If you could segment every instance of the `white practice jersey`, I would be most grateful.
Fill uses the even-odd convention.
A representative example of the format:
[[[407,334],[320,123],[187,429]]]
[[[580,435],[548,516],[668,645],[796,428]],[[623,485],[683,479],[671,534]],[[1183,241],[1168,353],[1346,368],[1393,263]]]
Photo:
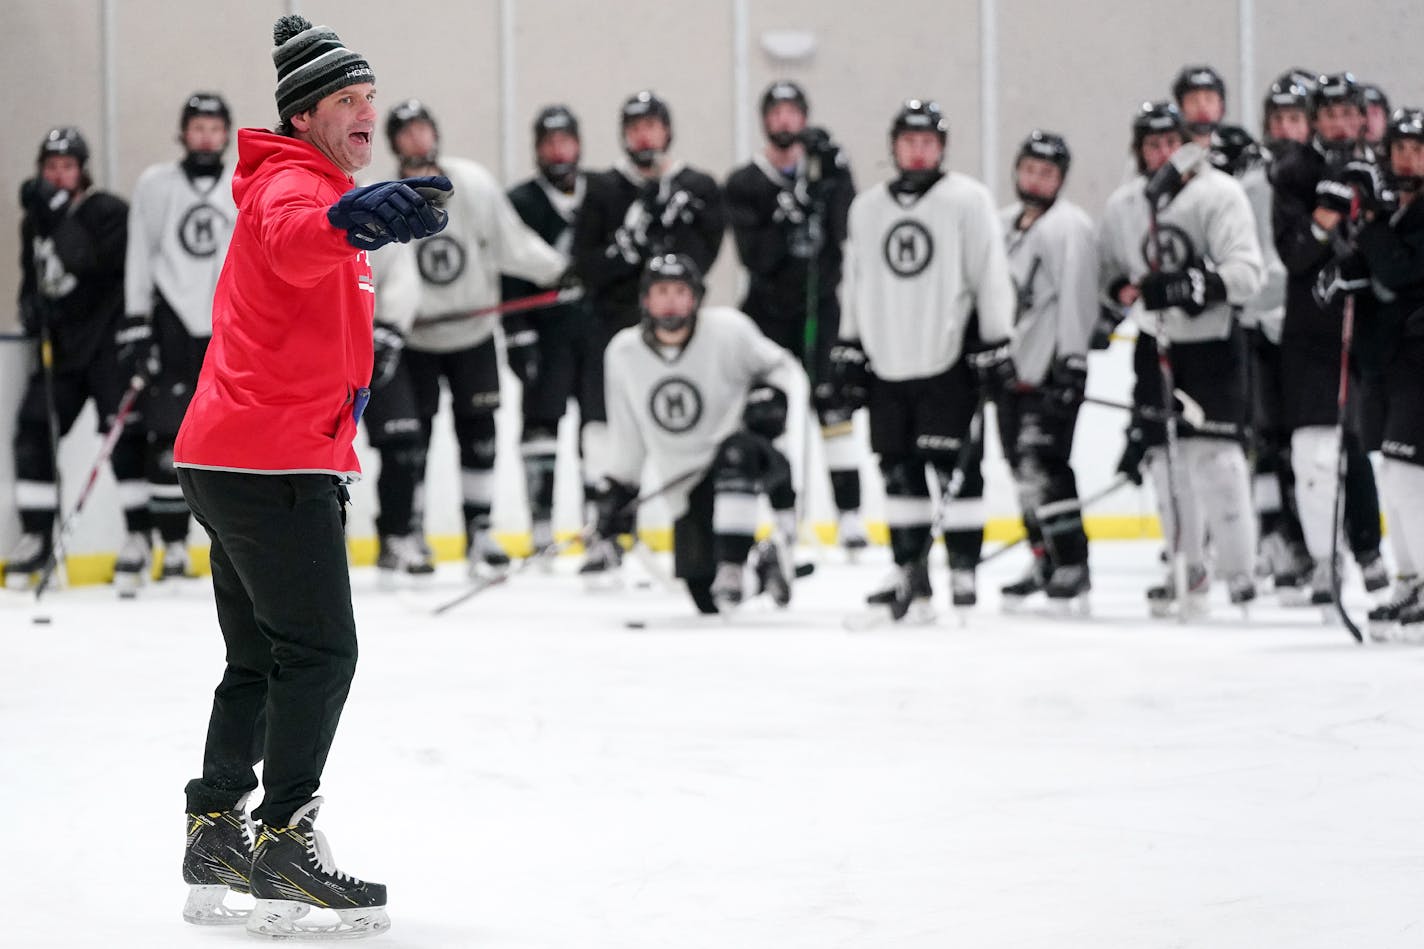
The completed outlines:
[[[1013,335],[1013,358],[1019,380],[1034,386],[1042,384],[1055,357],[1086,354],[1099,309],[1097,249],[1093,221],[1079,206],[1060,198],[1023,232],[1016,227],[1024,206],[1017,202],[1000,211],[1010,271],[1017,291],[1017,315]]]
[[[1015,289],[1009,274],[1002,229],[988,189],[978,181],[951,171],[918,198],[896,196],[885,183],[858,194],[850,208],[842,292],[841,336],[860,340],[876,376],[893,381],[930,377],[944,372],[959,361],[970,316],[977,308],[980,339],[991,343],[1010,338],[1015,310]]]
[[[439,165],[454,187],[448,205],[449,223],[443,232],[413,243],[422,284],[418,313],[406,344],[412,349],[429,352],[450,352],[475,346],[490,338],[500,321],[496,314],[426,326],[421,325],[421,319],[471,311],[501,302],[500,273],[506,273],[545,287],[553,284],[567,267],[567,260],[524,224],[491,174],[472,160],[440,157]]]
[[[1286,290],[1288,275],[1275,246],[1272,212],[1273,190],[1264,164],[1257,164],[1246,171],[1240,179],[1255,218],[1257,236],[1265,269],[1265,278],[1258,292],[1244,305],[1241,316],[1244,325],[1259,327],[1271,342],[1279,343],[1283,326]]]
[[[151,315],[159,293],[193,336],[204,337],[212,335],[212,300],[238,214],[232,194],[232,163],[226,164],[220,176],[190,179],[177,161],[150,166],[138,179],[130,204],[125,272],[125,307],[128,315]]]
[[[393,242],[379,248],[368,255],[375,289],[374,321],[391,325],[408,334],[415,320],[420,298],[420,280],[413,245]]]
[[[706,472],[720,444],[741,426],[747,395],[755,383],[765,382],[793,394],[794,374],[801,371],[789,353],[768,339],[744,313],[730,307],[703,307],[698,314],[695,329],[685,348],[667,353],[649,344],[640,325],[626,328],[614,335],[605,352],[605,383],[611,463],[604,475],[628,485],[639,485],[645,463],[650,462],[661,485],[690,471]],[[700,473],[665,494],[674,519],[686,510],[688,494],[702,478]]]
[[[1163,269],[1173,273],[1195,263],[1219,274],[1226,288],[1227,302],[1213,305],[1194,317],[1175,307],[1155,314],[1144,311],[1139,300],[1128,312],[1141,331],[1156,334],[1160,316],[1169,339],[1183,343],[1224,339],[1231,333],[1235,307],[1243,306],[1258,292],[1265,275],[1256,229],[1256,222],[1244,190],[1234,178],[1204,163],[1198,164],[1189,180],[1158,216]],[[1122,277],[1137,285],[1149,271],[1149,207],[1144,191],[1148,179],[1139,176],[1110,195],[1099,229],[1100,288],[1105,294],[1112,283]]]

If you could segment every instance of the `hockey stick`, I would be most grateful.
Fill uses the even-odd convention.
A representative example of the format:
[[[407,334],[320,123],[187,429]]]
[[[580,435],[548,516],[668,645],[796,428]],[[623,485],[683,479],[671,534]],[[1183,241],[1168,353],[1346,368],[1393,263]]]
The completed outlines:
[[[585,291],[582,287],[571,287],[563,289],[552,289],[528,296],[466,311],[452,313],[426,318],[417,318],[415,325],[419,327],[435,326],[485,316],[500,315],[544,309],[563,304],[575,302],[582,299]]]
[[[1337,449],[1336,482],[1333,506],[1331,550],[1331,588],[1336,610],[1342,622],[1357,643],[1363,644],[1364,640],[1361,629],[1350,617],[1342,601],[1343,578],[1341,568],[1340,539],[1343,528],[1345,486],[1349,464],[1345,441],[1349,388],[1349,361],[1352,342],[1355,312],[1354,293],[1348,293],[1344,298],[1341,337],[1341,363],[1337,395],[1337,418],[1336,429]]]
[[[1118,474],[1107,486],[1095,493],[1079,501],[1080,509],[1084,509],[1106,498],[1131,482],[1125,474]],[[1025,544],[1028,538],[1026,533],[1016,539],[1006,543],[990,553],[981,557],[979,562],[981,566],[998,558],[1004,554]]]
[[[475,580],[469,588],[454,598],[435,607],[431,615],[441,615],[492,587],[505,583],[512,577],[526,570],[535,563],[543,563],[553,559],[577,542],[586,542],[592,539],[595,533],[593,525],[586,525],[573,536],[546,545],[511,569],[495,575]],[[635,512],[644,504],[671,491],[705,472],[704,468],[696,467],[670,480],[654,490],[633,498],[617,510],[616,515],[619,519]]]
[[[63,548],[96,484],[101,470],[109,459],[132,413],[135,402],[147,384],[147,380],[140,374],[135,374],[120,401],[110,428],[103,441],[72,509],[62,520],[50,554],[35,590],[35,599],[39,602],[64,556]]]
[[[1165,420],[1166,414],[1158,407],[1144,406],[1084,395],[1080,397],[1082,403],[1129,412],[1133,416],[1147,421],[1160,423]],[[1180,389],[1174,389],[1173,396],[1183,405],[1179,411],[1174,408],[1173,413],[1177,418],[1196,428],[1200,427],[1207,421],[1201,404]],[[1021,393],[1043,392],[1052,393],[1059,391],[1050,387],[1029,387],[1025,386],[1017,390]]]
[[[55,377],[53,343],[50,325],[51,313],[49,303],[46,301],[40,305],[40,351],[46,413],[55,497],[54,515],[57,519],[63,508],[63,492],[60,465],[60,428],[55,389]],[[51,555],[36,592],[37,602],[58,561],[56,557],[63,538],[62,523],[56,520],[52,524],[50,530]],[[43,299],[43,289],[37,293],[37,299]]]

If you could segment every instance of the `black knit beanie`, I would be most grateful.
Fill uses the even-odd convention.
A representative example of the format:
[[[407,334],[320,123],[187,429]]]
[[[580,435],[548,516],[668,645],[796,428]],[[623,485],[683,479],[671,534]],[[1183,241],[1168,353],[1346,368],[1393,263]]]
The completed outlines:
[[[322,98],[346,86],[374,82],[374,74],[369,64],[361,55],[346,48],[333,30],[325,26],[315,26],[301,16],[291,15],[277,19],[273,29],[274,48],[272,55],[277,70],[278,82],[275,96],[281,122],[287,122],[293,115],[312,109]]]

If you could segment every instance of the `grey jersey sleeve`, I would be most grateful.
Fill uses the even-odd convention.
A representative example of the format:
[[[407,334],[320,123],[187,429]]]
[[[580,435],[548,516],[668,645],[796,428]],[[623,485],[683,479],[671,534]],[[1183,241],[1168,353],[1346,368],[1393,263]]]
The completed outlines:
[[[520,218],[505,194],[496,187],[489,196],[493,212],[493,223],[498,232],[499,270],[541,286],[551,286],[569,265],[567,259],[543,240]]]
[[[607,470],[593,473],[632,487],[639,485],[647,453],[647,449],[642,435],[639,415],[631,400],[630,388],[626,381],[637,372],[628,362],[629,349],[619,337],[610,343],[605,355],[605,395],[609,449],[607,453]]]
[[[1235,180],[1222,176],[1223,185],[1206,218],[1207,251],[1226,287],[1228,302],[1239,307],[1250,301],[1263,285],[1265,270],[1256,231],[1256,222],[1245,192]]]
[[[1017,294],[1009,269],[1001,224],[989,192],[981,186],[973,189],[969,207],[963,217],[962,249],[965,278],[974,297],[980,335],[984,342],[991,343],[1009,339],[1012,333],[1017,305]]]
[[[153,261],[159,250],[162,221],[161,212],[152,207],[155,176],[154,169],[149,169],[138,179],[130,204],[128,220],[128,239],[126,246],[124,285],[126,314],[149,316],[153,311],[155,284],[153,270]]]
[[[409,333],[417,314],[421,282],[416,261],[414,248],[411,244],[391,243],[376,250],[369,255],[375,286],[375,321],[395,326],[403,333]]]
[[[1051,273],[1058,291],[1057,356],[1085,355],[1098,314],[1098,289],[1099,271],[1096,242],[1091,221],[1086,214],[1063,215],[1060,222],[1058,248],[1053,264],[1055,272]]]

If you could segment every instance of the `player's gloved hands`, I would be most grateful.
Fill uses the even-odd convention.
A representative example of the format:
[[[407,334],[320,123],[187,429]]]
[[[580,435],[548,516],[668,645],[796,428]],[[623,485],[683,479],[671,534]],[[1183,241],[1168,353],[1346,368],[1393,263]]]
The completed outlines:
[[[777,206],[772,215],[772,222],[791,227],[804,223],[810,208],[809,196],[807,195],[804,182],[799,182],[796,188],[783,188],[777,191]]]
[[[636,517],[636,508],[633,504],[638,494],[637,487],[614,480],[610,480],[598,499],[597,505],[598,513],[595,525],[595,533],[599,538],[611,539],[623,534],[630,534],[634,532]]]
[[[1380,166],[1373,162],[1361,160],[1352,160],[1345,165],[1338,177],[1344,183],[1352,187],[1359,198],[1361,210],[1368,212],[1378,212],[1383,208],[1390,195]]]
[[[1143,307],[1149,311],[1158,311],[1172,307],[1180,308],[1189,316],[1198,316],[1209,306],[1226,300],[1226,288],[1219,274],[1196,265],[1191,265],[1180,271],[1174,272],[1155,271],[1144,276],[1139,285]]]
[[[1070,411],[1082,404],[1086,394],[1087,372],[1087,363],[1086,356],[1081,354],[1070,354],[1057,357],[1050,367],[1047,381],[1048,385],[1043,390],[1046,402],[1065,411]]]
[[[1372,286],[1369,270],[1363,257],[1356,253],[1342,259],[1332,260],[1322,267],[1312,288],[1312,296],[1320,307],[1326,311],[1340,313],[1346,296],[1368,290]]]
[[[385,386],[394,378],[400,363],[401,354],[405,344],[405,338],[400,329],[390,323],[376,322],[373,328],[373,349],[374,353],[371,388],[375,389]]]
[[[743,412],[743,425],[747,430],[770,440],[780,437],[786,430],[789,403],[786,392],[775,386],[763,383],[753,387],[749,393]]]
[[[872,377],[867,356],[858,340],[839,340],[829,351],[829,384],[839,403],[852,412],[867,405]]]
[[[556,280],[554,288],[560,291],[577,291],[580,295],[586,290],[581,277],[572,265],[564,270]]]
[[[1117,466],[1117,472],[1125,476],[1134,484],[1140,487],[1143,483],[1142,466],[1147,448],[1144,432],[1138,427],[1134,426],[1126,430],[1126,442],[1123,453]]]
[[[67,213],[71,197],[68,191],[57,188],[42,178],[31,178],[22,183],[19,194],[21,207],[29,217],[35,233],[42,237],[51,235]]]
[[[348,242],[359,249],[372,250],[394,241],[405,243],[441,232],[448,222],[448,215],[440,205],[453,189],[449,179],[443,176],[425,176],[358,187],[346,192],[328,211],[328,220],[336,228],[346,231]]]
[[[506,355],[510,369],[519,380],[526,391],[537,382],[541,367],[541,357],[538,331],[526,321],[506,320],[505,327]]]
[[[987,397],[996,399],[1001,395],[1014,391],[1017,385],[1017,372],[1012,357],[1010,344],[1007,340],[978,351],[965,354],[965,358]]]
[[[151,379],[157,375],[161,368],[158,350],[153,337],[151,318],[146,314],[126,315],[115,332],[114,341],[117,349],[116,359],[122,374],[126,378],[143,371]]]
[[[1316,207],[1330,212],[1348,217],[1352,209],[1354,197],[1354,189],[1348,182],[1334,178],[1325,178],[1318,182],[1315,189]]]

